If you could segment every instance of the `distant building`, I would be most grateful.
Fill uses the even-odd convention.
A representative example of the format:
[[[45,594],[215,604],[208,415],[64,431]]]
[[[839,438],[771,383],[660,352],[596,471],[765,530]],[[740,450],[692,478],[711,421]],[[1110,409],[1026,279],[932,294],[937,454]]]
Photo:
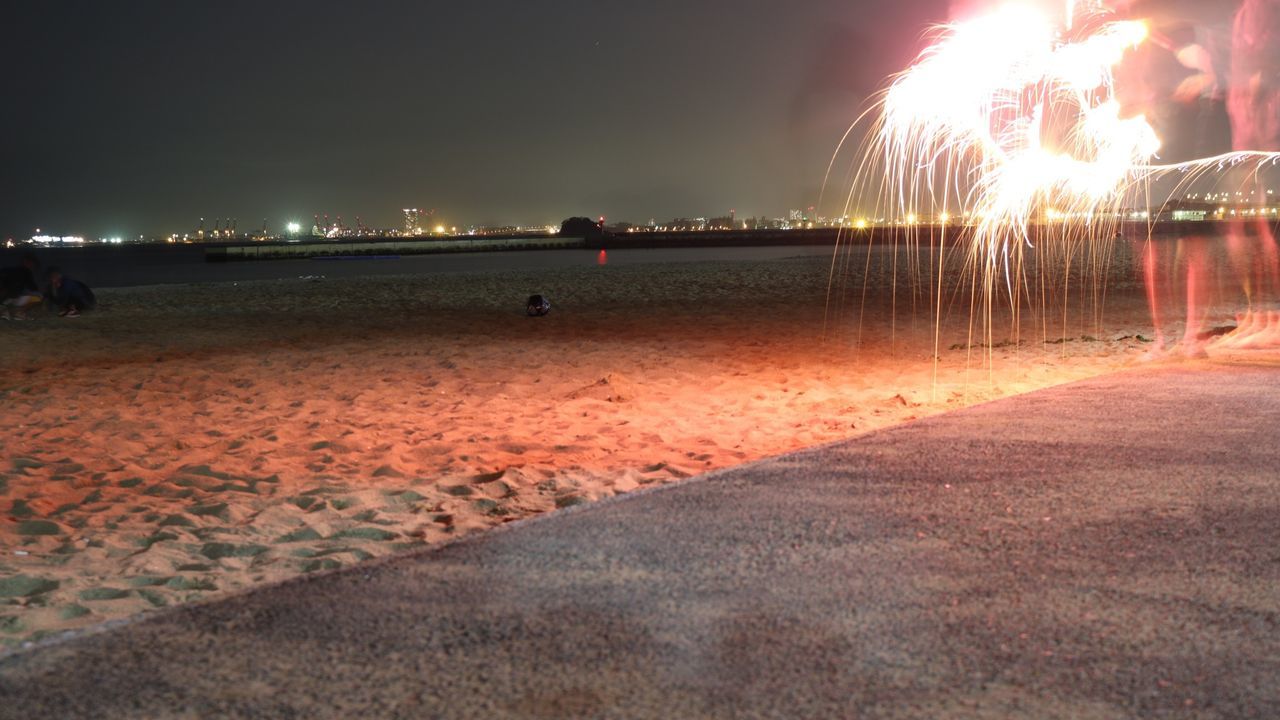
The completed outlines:
[[[1156,220],[1170,220],[1182,222],[1193,221],[1203,221],[1209,219],[1220,219],[1227,209],[1206,200],[1195,200],[1188,198],[1182,198],[1173,200],[1165,204],[1156,215]]]
[[[707,231],[708,223],[706,218],[674,218],[658,229],[668,231]]]
[[[404,219],[403,230],[404,235],[409,236],[414,236],[420,234],[421,230],[421,211],[415,208],[403,210]]]

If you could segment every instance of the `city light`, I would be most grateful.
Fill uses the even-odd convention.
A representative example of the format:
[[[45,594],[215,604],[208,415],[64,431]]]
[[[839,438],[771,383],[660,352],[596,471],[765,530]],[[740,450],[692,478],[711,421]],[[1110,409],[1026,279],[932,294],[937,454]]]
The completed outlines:
[[[1037,199],[1038,207],[1027,206],[1031,214],[1020,222],[1007,215],[993,220],[999,208],[963,208],[952,211],[906,205],[893,208],[894,213],[868,212],[869,208],[849,207],[846,213],[834,218],[809,210],[791,210],[787,215],[752,217],[746,220],[732,216],[677,218],[662,223],[653,219],[637,224],[617,220],[602,230],[616,236],[644,233],[783,232],[854,229],[861,232],[880,227],[964,227],[981,237],[983,232],[1016,233],[1033,224],[1069,229],[1092,222],[1228,222],[1241,217],[1280,217],[1280,209],[1271,203],[1253,206],[1249,195],[1270,200],[1275,192],[1262,190],[1247,194],[1234,191],[1186,194],[1178,198],[1170,197],[1157,206],[1124,206],[1114,199],[1110,207],[1100,209],[1083,202],[1047,205],[1047,199],[1072,200],[1069,193]],[[436,224],[423,228],[380,228],[367,226],[358,216],[354,227],[343,224],[341,215],[333,222],[324,214],[311,226],[295,221],[283,222],[281,233],[269,233],[265,220],[259,233],[237,233],[234,220],[219,220],[211,231],[203,223],[193,232],[167,232],[161,235],[99,236],[89,239],[76,235],[61,236],[40,232],[10,245],[73,246],[99,244],[224,242],[235,240],[258,242],[362,239],[423,236],[516,237],[529,233],[557,236],[561,232],[558,224],[457,225]],[[1280,155],[1254,154],[1269,162],[1280,164]],[[1177,166],[1144,166],[1136,169],[1140,173]],[[1244,163],[1249,153],[1237,153]],[[1237,162],[1229,155],[1223,162]]]

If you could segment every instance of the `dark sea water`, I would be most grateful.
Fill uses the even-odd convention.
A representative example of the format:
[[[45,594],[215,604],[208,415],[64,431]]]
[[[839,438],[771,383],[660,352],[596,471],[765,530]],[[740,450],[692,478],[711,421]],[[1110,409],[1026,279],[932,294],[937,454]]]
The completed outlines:
[[[601,262],[598,250],[546,250],[417,255],[388,258],[365,258],[276,260],[206,263],[202,246],[94,246],[81,248],[33,249],[44,267],[56,266],[93,287],[120,287],[172,283],[199,283],[283,279],[322,276],[329,278],[380,275],[547,270],[592,266]],[[624,266],[656,263],[762,261],[802,256],[832,256],[831,245],[766,247],[650,249],[621,249],[607,252],[607,264]],[[20,251],[8,250],[0,253],[0,265],[18,264]]]

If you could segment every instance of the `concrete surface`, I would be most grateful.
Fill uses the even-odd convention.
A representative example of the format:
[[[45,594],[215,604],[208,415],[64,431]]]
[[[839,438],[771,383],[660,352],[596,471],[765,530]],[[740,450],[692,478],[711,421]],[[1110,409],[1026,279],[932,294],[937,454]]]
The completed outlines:
[[[531,522],[424,553],[266,588],[0,659],[0,716],[31,718],[119,717],[766,718],[1272,718],[1280,708],[1280,366],[1207,364],[1126,373],[1001,401]]]

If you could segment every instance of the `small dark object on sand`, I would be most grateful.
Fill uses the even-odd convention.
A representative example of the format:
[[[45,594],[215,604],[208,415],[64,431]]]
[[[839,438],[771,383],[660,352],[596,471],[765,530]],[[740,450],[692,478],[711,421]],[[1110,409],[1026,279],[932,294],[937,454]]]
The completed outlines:
[[[533,317],[545,316],[549,313],[551,306],[549,301],[540,294],[535,294],[528,298],[526,310],[528,316]]]

